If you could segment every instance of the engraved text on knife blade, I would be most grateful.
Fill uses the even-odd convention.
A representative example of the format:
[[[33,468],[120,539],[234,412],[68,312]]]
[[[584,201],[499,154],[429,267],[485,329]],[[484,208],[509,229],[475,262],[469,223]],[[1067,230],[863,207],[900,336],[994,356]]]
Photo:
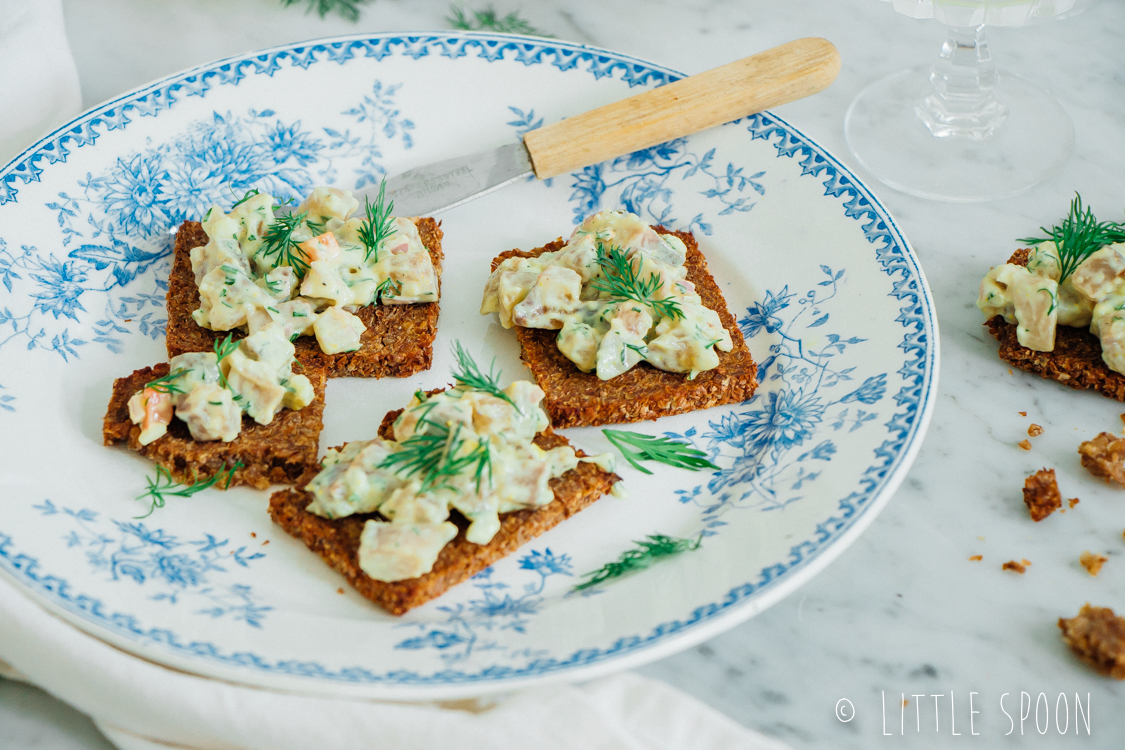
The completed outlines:
[[[394,214],[402,216],[428,215],[452,208],[532,174],[530,159],[522,143],[514,143],[488,151],[443,161],[410,170],[387,180],[387,194],[395,203]]]

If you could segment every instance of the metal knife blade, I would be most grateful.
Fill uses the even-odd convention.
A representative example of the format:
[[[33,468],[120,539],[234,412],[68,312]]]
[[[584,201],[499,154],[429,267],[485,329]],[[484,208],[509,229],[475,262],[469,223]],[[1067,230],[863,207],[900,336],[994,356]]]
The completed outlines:
[[[394,201],[394,214],[400,216],[429,215],[450,209],[534,174],[529,154],[522,141],[467,156],[462,156],[412,169],[386,180],[386,197]]]
[[[840,56],[833,45],[825,39],[809,38],[796,40],[693,76],[676,81],[528,132],[523,142],[410,170],[387,181],[385,187],[394,203],[394,214],[401,216],[419,216],[443,211],[532,175],[546,179],[677,138],[816,93],[832,83],[840,68]]]

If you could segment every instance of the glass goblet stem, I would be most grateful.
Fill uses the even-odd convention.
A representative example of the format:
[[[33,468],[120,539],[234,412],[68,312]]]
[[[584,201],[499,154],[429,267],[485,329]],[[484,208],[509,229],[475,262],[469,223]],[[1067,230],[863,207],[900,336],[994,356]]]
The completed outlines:
[[[915,111],[933,135],[939,137],[961,136],[981,141],[994,134],[1008,114],[1008,109],[994,91],[1000,79],[991,57],[985,35],[985,25],[974,27],[950,27],[950,35],[943,45],[939,60],[932,66],[929,77],[932,87],[931,91],[915,104]]]

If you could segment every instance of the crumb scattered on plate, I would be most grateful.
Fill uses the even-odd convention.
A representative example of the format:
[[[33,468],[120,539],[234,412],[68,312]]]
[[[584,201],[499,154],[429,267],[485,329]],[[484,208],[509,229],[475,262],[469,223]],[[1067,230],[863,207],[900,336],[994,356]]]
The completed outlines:
[[[1054,470],[1044,468],[1027,477],[1023,491],[1024,501],[1028,508],[1032,519],[1036,522],[1041,521],[1063,505],[1062,504]]]
[[[1002,565],[1002,569],[1006,571],[1011,571],[1020,574],[1025,574],[1026,566],[1013,560],[1007,562]]]
[[[1025,411],[1021,411],[1019,412],[1018,412],[1020,416],[1026,417],[1027,416],[1027,412]],[[1011,370],[1008,371],[1011,372]]]
[[[983,556],[979,554],[968,557],[969,561],[981,561],[983,558]]]
[[[1091,666],[1098,672],[1116,679],[1125,679],[1125,618],[1117,617],[1111,608],[1091,607],[1087,602],[1075,618],[1069,619],[1059,618],[1058,623],[1063,638],[1077,657]]]
[[[1028,427],[1027,431],[1029,436],[1033,437],[1037,437],[1043,433],[1043,427],[1037,424],[1033,423]]]
[[[1107,432],[1103,432],[1091,440],[1082,442],[1078,449],[1081,459],[1081,465],[1094,475],[1108,482],[1113,482],[1125,487],[1125,439]]]
[[[1097,576],[1103,566],[1109,559],[1105,556],[1095,554],[1085,550],[1080,556],[1080,563],[1088,572],[1092,576]]]
[[[340,588],[337,588],[336,592],[341,595],[344,594],[344,590],[341,586]]]
[[[1079,498],[1075,497],[1076,498],[1069,498],[1068,503],[1070,508],[1074,508],[1080,501]]]
[[[1026,451],[1030,451],[1032,446],[1029,440],[1023,438],[1017,445],[1022,449]]]

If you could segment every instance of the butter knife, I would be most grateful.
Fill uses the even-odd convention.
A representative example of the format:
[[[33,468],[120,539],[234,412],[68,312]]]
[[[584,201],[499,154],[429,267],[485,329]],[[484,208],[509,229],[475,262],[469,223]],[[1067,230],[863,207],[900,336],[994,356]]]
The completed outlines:
[[[829,41],[818,38],[803,38],[526,133],[520,142],[411,169],[386,181],[387,197],[394,201],[394,214],[401,216],[431,215],[452,208],[531,176],[546,179],[678,138],[817,93],[832,83],[840,69],[839,53]]]

